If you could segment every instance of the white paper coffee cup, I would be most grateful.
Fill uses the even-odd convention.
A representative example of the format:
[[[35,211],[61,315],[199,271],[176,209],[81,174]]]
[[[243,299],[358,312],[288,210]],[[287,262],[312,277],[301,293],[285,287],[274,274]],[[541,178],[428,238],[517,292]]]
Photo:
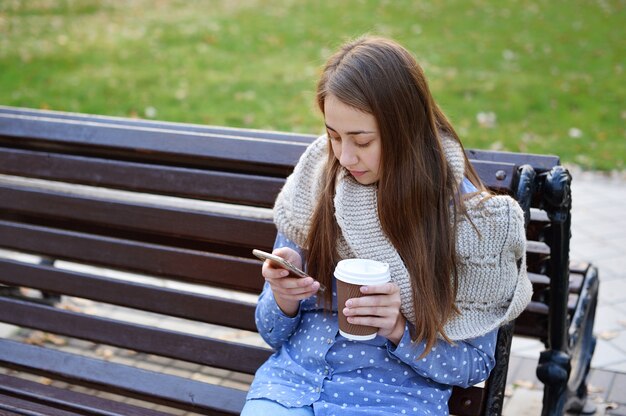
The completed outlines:
[[[334,275],[337,280],[337,297],[339,325],[339,331],[341,335],[349,339],[361,341],[368,340],[375,338],[379,328],[368,326],[350,324],[343,313],[343,309],[347,300],[353,298],[364,296],[360,291],[360,287],[366,285],[379,285],[390,281],[390,277],[389,264],[369,259],[346,259],[340,261],[335,268]]]

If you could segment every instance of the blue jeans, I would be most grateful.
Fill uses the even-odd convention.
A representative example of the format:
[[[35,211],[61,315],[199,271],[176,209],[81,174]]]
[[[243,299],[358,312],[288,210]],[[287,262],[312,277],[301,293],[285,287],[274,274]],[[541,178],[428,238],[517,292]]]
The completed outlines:
[[[297,408],[287,408],[276,402],[266,399],[251,399],[246,402],[240,416],[313,416],[314,414],[312,406],[301,407]]]

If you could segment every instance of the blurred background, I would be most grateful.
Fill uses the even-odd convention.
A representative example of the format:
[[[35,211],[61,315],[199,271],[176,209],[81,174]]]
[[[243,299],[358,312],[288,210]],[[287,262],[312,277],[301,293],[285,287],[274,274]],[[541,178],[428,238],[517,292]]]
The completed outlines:
[[[626,0],[508,0],[390,1],[348,0],[337,1],[253,0],[168,1],[144,0],[123,1],[67,0],[0,0],[0,105],[205,124],[321,134],[323,119],[314,105],[315,82],[325,60],[342,42],[366,33],[394,38],[412,52],[426,72],[433,94],[454,125],[467,147],[561,155],[562,162],[585,169],[624,172],[626,157]]]

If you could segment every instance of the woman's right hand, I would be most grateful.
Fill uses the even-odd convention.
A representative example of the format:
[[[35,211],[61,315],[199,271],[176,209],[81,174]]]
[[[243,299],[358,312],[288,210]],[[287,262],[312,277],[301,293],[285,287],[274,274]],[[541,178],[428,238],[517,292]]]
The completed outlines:
[[[272,290],[275,300],[282,311],[288,316],[295,316],[298,311],[300,301],[316,294],[320,287],[320,283],[316,281],[311,277],[305,277],[303,278],[291,275],[289,271],[283,268],[279,265],[267,259],[263,264],[262,269],[262,275],[269,284]],[[284,247],[275,250],[271,253],[283,258],[302,270],[302,257],[294,250],[288,247]]]

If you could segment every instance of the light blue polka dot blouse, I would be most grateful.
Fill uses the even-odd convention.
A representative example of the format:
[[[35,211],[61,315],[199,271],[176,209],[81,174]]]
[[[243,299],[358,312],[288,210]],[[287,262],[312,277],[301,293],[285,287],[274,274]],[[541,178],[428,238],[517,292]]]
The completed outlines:
[[[448,402],[453,386],[467,387],[486,380],[495,363],[494,356],[497,334],[497,330],[477,338],[449,344],[439,340],[425,358],[418,359],[424,349],[424,343],[411,343],[408,327],[397,346],[380,335],[369,341],[350,341],[340,335],[338,329],[336,289],[333,281],[332,294],[333,302],[332,313],[326,313],[317,305],[315,297],[303,300],[296,317],[287,317],[278,307],[267,282],[261,294],[256,311],[256,322],[260,335],[276,351],[258,370],[248,393],[248,399],[264,398],[275,401],[287,407],[312,406],[315,415],[443,415],[448,415]],[[301,253],[299,247],[279,233],[274,248],[288,246]]]

